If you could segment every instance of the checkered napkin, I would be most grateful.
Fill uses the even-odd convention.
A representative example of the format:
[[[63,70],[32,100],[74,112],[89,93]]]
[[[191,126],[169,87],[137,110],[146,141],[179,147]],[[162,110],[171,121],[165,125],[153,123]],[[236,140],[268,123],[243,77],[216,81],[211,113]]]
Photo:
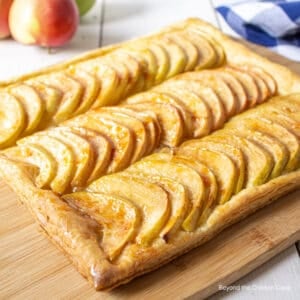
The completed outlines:
[[[224,1],[227,5],[216,6],[217,11],[237,34],[252,42],[265,46],[291,59],[300,61],[300,0],[260,0],[241,0],[237,1]]]

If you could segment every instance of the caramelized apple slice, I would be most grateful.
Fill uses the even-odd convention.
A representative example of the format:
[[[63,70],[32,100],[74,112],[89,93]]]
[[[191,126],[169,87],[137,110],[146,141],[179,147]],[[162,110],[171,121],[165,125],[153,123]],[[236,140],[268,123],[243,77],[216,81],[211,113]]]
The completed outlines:
[[[47,133],[48,135],[56,138],[67,145],[73,151],[75,164],[74,174],[71,183],[70,183],[72,188],[76,188],[84,186],[91,172],[94,162],[94,152],[92,151],[90,143],[85,139],[73,132],[67,127],[57,127],[52,130],[48,130]]]
[[[159,44],[155,43],[151,43],[149,46],[149,50],[155,55],[158,67],[157,74],[156,72],[155,80],[154,84],[158,84],[165,80],[169,71],[170,67],[170,62],[168,54],[164,48]]]
[[[93,165],[88,178],[85,182],[89,183],[98,178],[106,173],[109,163],[110,165],[112,154],[112,144],[109,139],[103,136],[99,133],[95,131],[80,127],[72,127],[68,130],[70,130],[88,141],[92,147],[94,159]]]
[[[183,32],[179,33],[177,32],[175,33],[171,33],[167,34],[167,37],[178,45],[185,51],[185,55],[187,59],[187,60],[184,71],[185,72],[189,71],[194,70],[197,64],[200,59],[198,50],[195,44],[191,41],[186,38]]]
[[[145,111],[149,110],[154,112],[157,116],[161,127],[162,128],[161,141],[162,144],[172,147],[174,147],[181,143],[183,135],[183,130],[184,126],[182,118],[177,108],[171,104],[167,103],[153,103],[147,102],[149,103],[144,103],[128,104],[124,106],[137,111]]]
[[[262,147],[266,149],[272,156],[274,161],[274,166],[270,176],[271,179],[280,176],[284,170],[288,162],[289,154],[287,147],[276,138],[265,133],[260,132],[249,129],[249,130],[244,129],[243,131],[240,131],[240,135],[258,144]]]
[[[238,148],[242,151],[246,160],[247,166],[247,173],[245,187],[251,187],[260,185],[266,182],[269,178],[274,166],[274,161],[270,153],[266,150],[254,142],[248,140],[240,136],[239,135],[240,130],[236,129],[226,129],[228,130],[223,130],[216,133],[211,136],[207,137],[207,140],[217,141],[224,144],[229,144]]]
[[[223,103],[221,99],[213,88],[201,85],[199,81],[189,80],[185,80],[181,79],[181,76],[178,76],[178,79],[163,83],[164,88],[166,86],[173,89],[180,90],[185,90],[190,91],[196,94],[200,98],[200,102],[204,101],[206,105],[211,109],[212,115],[213,129],[217,129],[223,126],[226,119],[226,114],[225,109]],[[199,105],[198,101],[193,105]],[[196,111],[201,108],[195,107]],[[200,109],[199,113],[202,111]]]
[[[162,47],[164,47],[169,57],[170,65],[167,77],[165,78],[170,78],[184,71],[185,67],[186,67],[187,59],[184,51],[177,43],[172,41],[172,40],[165,36],[163,36],[160,43]]]
[[[67,119],[72,116],[74,112],[77,108],[80,102],[83,93],[83,89],[80,83],[72,78],[66,74],[62,72],[56,72],[49,75],[36,77],[36,80],[48,86],[53,87],[59,90],[62,94],[62,98],[60,102],[59,106],[53,118],[55,123],[59,123]]]
[[[137,119],[141,121],[143,124],[146,130],[147,140],[147,145],[148,145],[146,150],[145,155],[151,153],[157,148],[160,143],[161,131],[160,125],[158,121],[157,116],[154,112],[147,110],[149,111],[138,111],[138,112],[131,108],[122,106],[116,106],[112,107],[109,107],[109,110],[116,112],[120,112]]]
[[[237,105],[236,100],[232,91],[225,81],[220,78],[217,76],[215,76],[213,72],[206,70],[205,71],[197,72],[186,73],[182,75],[181,74],[181,79],[192,80],[197,80],[199,84],[199,85],[206,86],[210,87],[215,90],[222,101],[226,112],[227,117],[229,117],[235,114],[236,114],[238,108]]]
[[[97,111],[99,113],[99,117],[115,121],[131,129],[134,135],[134,139],[135,143],[133,152],[132,157],[130,163],[132,163],[143,157],[145,153],[148,146],[148,138],[147,134],[146,129],[141,121],[136,118],[125,113],[120,110],[118,111],[112,107],[101,108],[101,109]]]
[[[197,151],[197,149],[208,149],[208,150],[220,152],[228,156],[234,163],[236,167],[237,177],[236,185],[233,193],[237,193],[243,188],[246,178],[245,174],[246,172],[246,168],[245,159],[243,154],[241,150],[231,145],[227,144],[221,144],[215,141],[206,141],[204,138],[199,140],[191,140],[186,142],[181,145],[180,149],[188,148]]]
[[[100,92],[97,98],[94,102],[92,106],[93,108],[100,107],[107,105],[111,105],[114,104],[115,100],[113,96],[116,90],[117,92],[120,83],[120,79],[116,70],[110,66],[106,64],[104,59],[101,56],[100,58],[96,58],[77,64],[77,68],[84,71],[90,73],[95,76],[100,83],[101,87]]]
[[[189,123],[191,123],[189,132],[187,136],[190,137],[200,137],[205,136],[211,132],[213,127],[213,118],[211,109],[207,103],[195,93],[193,91],[189,91],[187,85],[187,88],[178,88],[174,87],[170,84],[163,85],[162,85],[153,89],[154,91],[158,91],[165,95],[170,95],[171,97],[179,99],[179,103],[181,102],[184,107],[186,111],[189,111],[191,115]],[[185,124],[187,121],[185,117]]]
[[[235,78],[239,80],[243,86],[246,93],[247,99],[247,107],[253,107],[258,103],[259,99],[259,90],[257,85],[252,76],[245,72],[235,67],[231,66],[232,67],[226,67],[226,71],[236,77]]]
[[[216,75],[223,79],[231,89],[233,93],[236,100],[237,106],[237,112],[240,112],[245,110],[247,106],[247,96],[245,90],[243,86],[238,79],[236,79],[233,75],[228,72],[224,71],[227,69],[220,69],[215,71]]]
[[[136,81],[139,76],[140,71],[140,67],[136,61],[132,59],[130,55],[121,51],[115,51],[109,56],[104,56],[103,60],[107,66],[116,71],[117,76],[119,80],[113,95],[111,95],[109,105],[115,104],[119,102],[125,95],[127,95],[130,90],[134,85]],[[134,72],[134,74],[131,73]]]
[[[62,197],[68,204],[78,209],[83,213],[88,215],[98,222],[103,229],[100,244],[101,247],[108,256],[110,260],[114,260],[128,243],[133,240],[136,235],[141,219],[140,213],[137,207],[129,200],[123,197],[98,193],[93,193],[83,191],[65,195]]]
[[[183,224],[183,228],[187,231],[192,231],[195,229],[198,220],[203,208],[203,204],[205,200],[205,193],[204,184],[201,176],[195,170],[184,164],[172,161],[172,155],[165,153],[156,153],[141,160],[128,168],[125,172],[136,173],[142,172],[140,173],[146,174],[150,177],[160,176],[169,178],[176,181],[184,186],[186,190],[191,204],[189,205],[191,206]]]
[[[248,69],[247,72],[252,76],[258,87],[259,93],[259,99],[258,103],[261,103],[265,101],[270,95],[269,90],[267,84],[263,79],[259,73],[256,73],[254,72],[250,69]]]
[[[24,146],[28,146],[33,144],[38,145],[47,149],[51,154],[54,158],[57,164],[57,168],[55,176],[50,184],[51,189],[56,193],[61,194],[65,192],[68,188],[73,176],[75,168],[74,160],[74,156],[71,148],[63,142],[56,138],[48,136],[45,132],[42,132],[37,134],[24,138],[18,141],[18,145]]]
[[[37,144],[28,144],[7,149],[4,153],[8,157],[32,164],[39,168],[39,172],[35,179],[35,183],[37,187],[42,188],[48,188],[52,180],[56,174],[57,168],[57,163],[54,158],[48,150],[42,146]]]
[[[63,125],[70,127],[83,127],[87,129],[93,130],[103,135],[111,141],[113,145],[113,154],[111,162],[107,170],[107,173],[113,173],[121,170],[128,166],[130,162],[132,156],[134,143],[133,134],[129,128],[114,121],[110,120],[101,119],[101,115],[97,114],[97,112],[90,112],[67,121]]]
[[[269,91],[269,96],[274,95],[276,94],[277,90],[277,84],[275,80],[271,75],[261,68],[253,66],[251,66],[251,70],[252,72],[257,74],[263,79],[267,86]]]
[[[13,86],[9,89],[10,93],[15,96],[19,100],[23,107],[25,112],[27,121],[27,125],[22,135],[27,135],[33,132],[39,125],[43,116],[44,110],[44,104],[37,92],[33,88],[28,85],[24,84],[21,84]]]
[[[170,205],[168,195],[164,189],[155,184],[149,182],[140,178],[134,177],[124,173],[112,174],[114,175],[105,176],[95,181],[88,187],[88,191],[99,192],[126,198],[133,202],[141,211],[143,218],[141,226],[136,238],[137,242],[144,245],[148,244],[159,235],[163,227],[169,219],[170,213]]]
[[[26,116],[23,108],[21,104],[18,99],[6,92],[0,92],[0,149],[7,147],[14,144],[16,140],[23,131],[26,125]]]
[[[195,69],[195,70],[206,69],[210,68],[214,66],[215,66],[219,59],[217,55],[218,55],[214,48],[207,39],[201,35],[190,30],[185,32],[185,37],[194,42],[197,47],[199,54],[200,59]]]
[[[241,122],[238,118],[231,121],[227,126],[228,127],[232,128],[236,127],[236,122],[239,122],[239,129],[243,131],[243,128],[247,128],[256,131],[262,132],[274,137],[281,141],[289,150],[289,161],[286,167],[286,171],[292,171],[298,168],[300,161],[300,146],[297,137],[290,131],[278,123],[274,122],[262,117],[253,119],[247,118]]]
[[[171,209],[170,216],[168,221],[162,230],[160,235],[164,240],[168,242],[168,241],[180,228],[183,222],[186,215],[189,204],[189,200],[184,186],[177,182],[169,178],[158,176],[149,177],[147,174],[144,174],[139,171],[138,173],[128,173],[132,176],[142,178],[147,181],[154,183],[160,186],[165,190],[166,190],[169,196]],[[124,173],[126,176],[126,171]]]
[[[77,108],[74,113],[74,115],[78,115],[85,112],[90,109],[97,97],[100,91],[100,84],[99,80],[96,79],[96,77],[84,71],[74,68],[71,67],[67,72],[68,76],[71,76],[72,78],[80,83],[84,90],[82,95],[81,100]]]
[[[158,91],[156,90],[150,91],[143,93],[138,94],[127,99],[126,99],[125,103],[131,104],[138,103],[142,103],[146,104],[150,102],[153,103],[159,103],[163,104],[168,103],[176,107],[180,114],[183,120],[183,125],[184,137],[189,137],[193,132],[193,117],[184,103],[178,99],[176,95],[171,95],[167,93],[165,93],[162,88],[162,91]]]
[[[202,163],[212,170],[216,177],[219,188],[219,193],[217,202],[221,204],[225,203],[230,199],[234,192],[236,187],[236,183],[238,179],[237,175],[238,176],[236,168],[232,160],[225,154],[217,151],[213,151],[203,148],[199,148],[195,149],[192,147],[186,146],[188,147],[180,147],[178,150],[178,154],[181,155],[195,158],[198,161]]]
[[[194,28],[190,28],[190,31],[192,31],[204,38],[210,45],[214,50],[215,51],[216,59],[216,60],[213,66],[216,67],[221,66],[224,62],[226,59],[224,50],[220,43],[209,34],[202,29],[204,28],[195,27]]]
[[[46,128],[50,123],[51,126],[54,122],[52,118],[53,116],[56,112],[60,104],[62,97],[62,92],[56,88],[48,86],[39,82],[35,80],[28,80],[30,81],[26,81],[26,84],[32,87],[38,92],[44,103],[45,111],[45,115],[40,125],[40,129]]]
[[[217,203],[218,187],[216,178],[214,174],[211,169],[210,169],[205,165],[189,157],[181,155],[176,155],[172,157],[172,161],[188,166],[198,172],[201,177],[203,178],[203,182],[205,186],[205,192],[206,194],[204,203],[204,207],[201,215],[197,225],[203,224]]]
[[[130,45],[128,46],[128,50],[123,49],[122,51],[125,51],[134,57],[138,57],[140,61],[141,61],[145,62],[142,64],[146,66],[146,71],[144,75],[146,76],[145,83],[145,89],[147,89],[153,86],[157,72],[158,68],[159,68],[156,56],[154,54],[149,48],[148,50],[148,46],[144,47],[144,41],[139,42],[141,43],[134,43],[134,45]],[[134,75],[133,72],[131,77],[132,79]]]

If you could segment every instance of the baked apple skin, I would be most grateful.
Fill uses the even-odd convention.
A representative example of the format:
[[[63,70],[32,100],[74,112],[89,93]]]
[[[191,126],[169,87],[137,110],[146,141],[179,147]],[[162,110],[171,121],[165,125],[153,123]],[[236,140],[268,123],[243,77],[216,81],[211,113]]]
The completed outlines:
[[[9,24],[12,36],[16,40],[24,44],[33,44],[45,47],[59,47],[69,42],[75,33],[79,22],[79,12],[75,0],[14,0],[9,13]]]
[[[8,20],[9,13],[13,0],[0,0],[0,39],[3,39],[8,37],[9,35],[10,37],[10,32]]]

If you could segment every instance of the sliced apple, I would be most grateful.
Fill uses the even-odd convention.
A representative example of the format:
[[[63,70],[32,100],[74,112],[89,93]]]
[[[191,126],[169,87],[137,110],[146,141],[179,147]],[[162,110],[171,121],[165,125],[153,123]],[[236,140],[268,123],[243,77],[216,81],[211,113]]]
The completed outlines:
[[[276,138],[265,133],[260,132],[249,129],[249,130],[244,129],[243,131],[240,131],[240,135],[242,135],[251,141],[253,141],[266,149],[272,155],[274,162],[274,166],[270,176],[271,179],[280,176],[283,172],[288,162],[289,154],[287,147]]]
[[[196,70],[207,69],[212,67],[215,66],[219,59],[218,54],[215,49],[206,38],[205,38],[201,35],[190,30],[186,31],[185,32],[185,37],[194,42],[197,47],[199,54],[200,59],[195,69]]]
[[[72,149],[64,143],[58,139],[53,137],[48,136],[45,131],[22,139],[18,141],[18,145],[25,146],[32,145],[32,144],[41,146],[47,149],[54,158],[57,164],[57,168],[55,176],[50,184],[51,189],[56,193],[61,194],[65,192],[69,187],[70,183],[72,180],[75,168],[75,160]]]
[[[149,43],[149,50],[155,55],[158,67],[158,69],[156,75],[154,84],[158,84],[164,81],[167,77],[170,67],[170,60],[168,54],[165,49],[164,47],[163,47],[159,44],[155,43],[151,43],[150,45]]]
[[[120,112],[137,119],[141,121],[143,124],[146,130],[147,139],[147,143],[148,145],[146,149],[145,155],[151,153],[157,148],[160,143],[161,131],[160,125],[158,121],[157,116],[154,112],[150,111],[136,111],[133,109],[128,107],[120,106],[115,106],[113,107],[109,107],[109,110],[116,112]]]
[[[175,42],[170,39],[166,36],[162,36],[161,40],[160,41],[162,47],[164,47],[169,57],[170,65],[167,77],[165,78],[170,78],[178,74],[183,72],[186,66],[187,62],[187,58],[184,50]]]
[[[84,71],[72,67],[68,69],[67,74],[75,80],[79,82],[84,89],[81,101],[78,106],[74,113],[74,116],[78,115],[85,112],[90,109],[97,97],[100,92],[100,87],[101,89],[100,83],[95,76],[88,73]]]
[[[260,95],[259,89],[253,77],[249,74],[241,70],[234,66],[233,66],[226,67],[225,71],[233,75],[236,79],[240,80],[240,81],[243,86],[246,93],[247,99],[247,107],[253,107],[258,103]]]
[[[0,149],[13,145],[17,139],[22,133],[25,128],[26,124],[26,115],[22,105],[18,99],[7,92],[1,91],[0,94]]]
[[[139,77],[141,77],[141,68],[137,61],[131,57],[128,53],[119,50],[112,53],[112,54],[103,58],[103,62],[109,67],[116,71],[119,80],[113,95],[110,96],[110,103],[107,105],[117,104],[123,98],[130,93],[136,84]]]
[[[227,84],[231,89],[236,99],[237,107],[237,111],[235,112],[240,112],[245,110],[247,106],[247,96],[245,90],[243,86],[237,78],[228,72],[224,71],[227,69],[224,68],[220,69],[215,70],[216,76],[220,76]]]
[[[194,159],[193,158],[181,155],[176,155],[172,157],[172,161],[188,166],[198,172],[201,177],[202,177],[205,188],[205,193],[206,193],[205,197],[204,206],[200,217],[198,222],[198,226],[204,223],[211,212],[217,203],[218,189],[217,181],[215,176],[211,169],[210,169],[205,165]]]
[[[259,93],[260,95],[258,103],[261,103],[265,101],[270,95],[269,90],[267,84],[258,72],[257,74],[250,69],[249,68],[248,73],[250,73],[257,85],[259,89]]]
[[[85,139],[71,130],[67,127],[58,127],[51,130],[48,130],[47,133],[49,136],[54,137],[60,141],[64,143],[73,151],[73,155],[75,163],[74,174],[72,180],[70,184],[72,188],[79,188],[84,186],[87,180],[91,173],[94,162],[94,152],[92,151],[91,144]]]
[[[166,103],[170,104],[176,107],[180,114],[183,120],[183,125],[184,137],[188,138],[193,132],[193,117],[192,115],[186,106],[176,95],[172,95],[164,92],[164,89],[158,90],[155,89],[147,92],[138,94],[126,99],[125,103],[132,104],[138,103],[142,103],[147,104],[148,102],[165,104]]]
[[[243,153],[245,157],[247,164],[247,178],[245,186],[250,187],[260,185],[266,182],[269,178],[274,166],[274,161],[272,155],[266,150],[260,146],[256,143],[248,140],[239,135],[240,131],[241,133],[240,129],[235,129],[234,128],[220,131],[210,137],[206,138],[209,140],[215,140],[221,143],[227,143],[236,147],[240,149]]]
[[[199,140],[191,140],[186,142],[181,145],[180,149],[188,148],[197,151],[197,149],[207,149],[211,151],[215,151],[220,152],[226,155],[234,162],[236,169],[237,174],[237,178],[235,187],[234,192],[235,194],[239,192],[243,187],[245,183],[246,177],[246,165],[244,155],[240,149],[232,145],[219,143],[215,141],[208,141],[204,138]]]
[[[223,48],[217,40],[213,38],[210,34],[207,34],[207,32],[203,31],[203,28],[196,27],[198,28],[192,28],[189,30],[193,31],[197,34],[206,39],[206,40],[211,46],[214,50],[217,57],[215,62],[214,67],[217,67],[223,65],[226,59],[225,52]]]
[[[269,92],[269,96],[274,95],[276,94],[277,90],[277,84],[275,79],[266,71],[261,68],[255,66],[251,66],[252,73],[253,72],[259,74],[262,79],[264,80],[267,85]]]
[[[116,90],[117,92],[119,87],[120,79],[116,70],[107,64],[106,64],[104,59],[101,57],[99,58],[95,58],[84,62],[78,63],[76,67],[81,70],[88,72],[97,77],[97,79],[100,83],[101,87],[100,92],[97,98],[93,103],[92,108],[96,108],[108,105],[113,105],[117,102],[113,95]]]
[[[184,72],[191,71],[195,69],[197,64],[200,59],[198,50],[195,44],[191,41],[186,38],[183,32],[177,32],[175,33],[171,33],[167,34],[167,38],[168,38],[173,41],[181,47],[185,52],[185,53],[187,60],[185,67]]]
[[[187,130],[189,130],[187,137],[200,137],[204,136],[208,134],[212,131],[213,125],[213,118],[211,109],[207,103],[198,94],[183,87],[182,88],[174,87],[170,84],[163,84],[153,89],[153,91],[158,91],[164,95],[168,95],[174,98],[179,99],[179,103],[184,106],[184,109],[190,113],[191,117],[189,117],[189,123],[192,123],[188,126]],[[186,124],[188,124],[186,118],[184,118]]]
[[[74,112],[77,108],[81,100],[83,92],[83,88],[79,82],[73,79],[65,73],[61,72],[56,72],[46,76],[40,76],[36,78],[36,80],[48,86],[53,87],[57,89],[62,92],[62,97],[58,108],[53,118],[55,123],[59,123],[67,119],[72,116]]]
[[[165,190],[166,190],[169,196],[171,209],[169,219],[159,235],[167,242],[172,238],[174,234],[179,230],[183,222],[189,207],[189,200],[187,196],[187,193],[183,185],[169,178],[158,176],[149,177],[147,173],[145,174],[140,172],[136,173],[132,172],[134,173],[129,173],[128,172],[129,176],[134,176],[156,184],[160,186]],[[125,176],[127,171],[124,171]]]
[[[26,115],[27,125],[22,135],[27,135],[33,132],[39,125],[43,117],[44,111],[45,110],[44,103],[35,89],[28,85],[24,84],[19,84],[9,88],[9,92],[17,98],[21,103],[24,109]]]
[[[179,183],[185,187],[191,204],[189,211],[182,226],[187,231],[193,231],[197,224],[198,220],[203,208],[206,194],[202,177],[192,168],[182,163],[172,161],[172,155],[165,153],[156,153],[141,160],[128,168],[126,171],[135,174],[141,173],[146,174],[150,177],[160,176],[169,178]]]
[[[213,172],[216,177],[219,188],[219,191],[217,203],[222,204],[226,202],[230,199],[234,192],[236,187],[236,183],[238,179],[237,169],[230,157],[223,153],[217,151],[213,151],[203,148],[196,149],[186,146],[188,147],[180,147],[178,150],[178,154],[181,155],[191,157],[195,159],[210,168]]]
[[[129,128],[114,121],[110,120],[101,119],[101,115],[94,111],[79,116],[68,121],[64,123],[65,126],[72,127],[83,127],[87,129],[93,130],[103,135],[111,141],[113,146],[113,153],[110,164],[107,170],[107,173],[113,173],[121,170],[125,168],[129,165],[133,153],[134,141],[134,136],[132,132]]]
[[[28,86],[29,85],[35,89],[39,94],[44,103],[45,111],[45,116],[44,116],[42,121],[40,124],[40,129],[46,128],[47,126],[52,125],[53,125],[54,121],[52,117],[55,114],[59,107],[61,100],[63,96],[61,91],[56,88],[48,86],[49,85],[43,84],[33,79],[25,82]]]
[[[108,176],[105,176],[93,182],[87,189],[93,192],[100,192],[126,198],[133,202],[142,212],[143,218],[141,226],[136,238],[136,241],[140,244],[147,245],[158,236],[168,220],[170,215],[170,205],[168,195],[165,190],[157,185],[140,178],[134,177],[124,173],[119,173]]]
[[[4,151],[4,154],[10,158],[20,160],[34,165],[38,167],[39,169],[38,175],[36,176],[35,181],[36,186],[40,188],[48,188],[52,180],[56,174],[57,168],[57,163],[54,158],[48,150],[42,146],[37,144],[31,144],[27,145],[19,146],[10,148]]]
[[[94,193],[82,191],[65,195],[62,198],[70,205],[80,210],[81,212],[90,216],[99,223],[102,229],[102,234],[100,242],[100,246],[112,261],[117,258],[126,245],[135,238],[138,229],[141,221],[141,218],[139,210],[131,201],[126,198],[118,196],[104,194],[102,193]]]
[[[167,146],[174,147],[180,144],[182,140],[183,136],[183,129],[184,127],[183,120],[177,108],[173,105],[169,103],[154,103],[149,102],[145,103],[128,104],[124,107],[128,107],[137,111],[145,111],[149,110],[154,112],[157,116],[162,130],[161,139],[161,143]]]
[[[268,134],[275,137],[279,140],[288,148],[289,152],[289,161],[286,167],[286,171],[292,171],[296,169],[299,165],[300,161],[300,146],[297,137],[291,132],[281,125],[271,121],[265,118],[261,117],[262,118],[257,118],[253,119],[249,118],[244,119],[241,123],[239,120],[239,129],[241,130],[245,127],[250,129]],[[227,127],[235,127],[236,125],[234,120],[228,123]]]
[[[157,58],[153,52],[149,49],[148,44],[144,41],[140,41],[139,43],[137,42],[133,43],[133,44],[128,46],[128,50],[124,49],[121,51],[125,51],[132,55],[132,56],[137,57],[141,60],[146,67],[146,71],[144,75],[146,76],[145,83],[145,89],[147,89],[153,86],[155,81],[156,76],[159,68]]]
[[[105,107],[97,111],[100,117],[106,119],[112,120],[117,122],[131,129],[134,135],[134,139],[135,143],[133,152],[132,157],[130,163],[133,163],[143,157],[146,152],[148,145],[148,138],[146,129],[143,123],[138,119],[125,113],[120,110],[118,111],[112,107]]]
[[[102,175],[106,174],[107,168],[111,161],[112,155],[112,150],[113,146],[109,139],[105,137],[99,133],[95,131],[80,127],[72,127],[68,129],[85,139],[89,142],[91,146],[93,151],[94,161],[89,177],[86,181],[88,184],[94,180],[99,178]]]
[[[222,101],[226,112],[227,118],[235,114],[236,114],[238,108],[234,94],[226,82],[217,76],[212,72],[208,70],[204,70],[206,71],[196,72],[186,73],[181,75],[181,79],[190,80],[195,80],[199,82],[203,86],[209,87],[215,90],[218,95]]]
[[[222,101],[213,88],[201,85],[198,80],[185,80],[181,79],[181,76],[178,76],[178,79],[167,82],[163,84],[164,88],[166,86],[173,89],[180,90],[185,90],[190,91],[198,96],[200,100],[196,101],[192,107],[200,105],[200,107],[196,107],[193,109],[197,110],[201,108],[201,103],[199,104],[198,102],[204,102],[210,109],[212,113],[212,117],[213,129],[217,129],[223,126],[226,119],[226,114],[224,106]],[[199,115],[201,118],[200,113],[203,110],[199,110]]]

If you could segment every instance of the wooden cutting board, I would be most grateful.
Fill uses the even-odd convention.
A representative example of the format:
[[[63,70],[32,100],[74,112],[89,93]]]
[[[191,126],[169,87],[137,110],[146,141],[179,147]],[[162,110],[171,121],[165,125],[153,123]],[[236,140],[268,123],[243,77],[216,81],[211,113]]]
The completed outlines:
[[[237,225],[232,226],[218,235],[215,239],[179,258],[156,271],[141,277],[124,286],[118,288],[111,292],[95,292],[79,274],[59,250],[54,247],[40,231],[27,211],[17,200],[16,195],[0,180],[0,287],[0,299],[6,299],[13,297],[17,299],[143,299],[181,299],[189,297],[197,299],[203,298],[217,291],[219,284],[227,285],[235,281],[300,239],[300,191],[290,194],[256,213]],[[300,72],[300,65],[278,56],[260,47],[250,45],[257,51],[271,59],[286,65],[296,72]]]

